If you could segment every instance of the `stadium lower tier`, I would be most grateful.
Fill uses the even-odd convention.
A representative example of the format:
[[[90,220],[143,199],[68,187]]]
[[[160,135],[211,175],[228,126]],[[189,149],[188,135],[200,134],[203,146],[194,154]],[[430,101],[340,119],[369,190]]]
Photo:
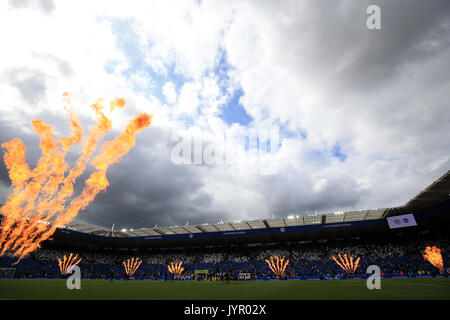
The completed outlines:
[[[0,257],[0,268],[14,268],[14,277],[39,278],[61,278],[61,272],[57,261],[70,253],[77,254],[81,261],[79,265],[82,278],[99,279],[127,279],[123,262],[131,258],[139,258],[142,262],[132,277],[136,279],[173,279],[173,275],[168,270],[168,265],[172,262],[182,262],[183,271],[177,279],[194,279],[197,271],[202,270],[202,278],[215,279],[227,278],[238,279],[244,274],[250,279],[267,279],[277,277],[265,260],[275,256],[289,260],[283,274],[283,278],[330,278],[367,276],[367,267],[371,265],[379,266],[383,276],[413,276],[442,274],[446,277],[449,273],[448,262],[450,257],[448,248],[450,242],[448,238],[430,238],[426,239],[405,239],[393,242],[379,241],[361,242],[360,240],[348,241],[337,244],[310,243],[262,244],[258,246],[248,246],[217,248],[192,248],[188,250],[181,248],[151,252],[141,251],[131,252],[85,251],[69,251],[65,248],[42,248],[17,263],[17,258],[10,256]],[[439,270],[423,257],[426,246],[435,246],[441,249],[444,272]],[[332,257],[338,257],[339,254],[354,258],[352,264],[356,266],[356,259],[361,258],[354,272],[345,271]],[[10,273],[0,271],[0,277],[11,277]]]

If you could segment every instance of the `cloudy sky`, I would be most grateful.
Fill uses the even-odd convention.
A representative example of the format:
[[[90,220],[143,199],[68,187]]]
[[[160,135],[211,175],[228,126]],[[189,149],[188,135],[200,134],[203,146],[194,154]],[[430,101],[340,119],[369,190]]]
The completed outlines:
[[[450,1],[358,1],[229,1],[112,1],[0,0],[0,143],[19,136],[26,144],[29,162],[34,165],[39,156],[38,138],[31,129],[30,119],[40,118],[53,125],[60,136],[69,134],[68,118],[62,107],[62,92],[72,92],[75,106],[86,130],[96,119],[88,106],[100,98],[125,97],[128,106],[112,115],[114,131],[108,139],[120,133],[127,121],[140,112],[153,113],[152,126],[138,135],[136,145],[122,161],[108,169],[111,186],[77,217],[78,221],[108,228],[113,224],[119,228],[164,226],[279,217],[291,215],[400,206],[450,169]],[[195,164],[174,162],[174,151],[188,139],[201,141],[203,149],[227,150],[226,156],[240,155],[235,161]],[[278,132],[278,143],[267,149],[253,146],[248,138],[269,130]],[[381,31],[366,28],[367,6],[377,4],[381,10]],[[0,203],[5,202],[11,186],[3,161],[0,165]],[[67,158],[73,162],[80,148],[76,148]]]

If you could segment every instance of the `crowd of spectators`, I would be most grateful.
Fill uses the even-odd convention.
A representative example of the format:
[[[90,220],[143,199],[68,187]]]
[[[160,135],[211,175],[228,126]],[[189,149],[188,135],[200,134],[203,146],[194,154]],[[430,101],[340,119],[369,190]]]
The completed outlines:
[[[449,260],[448,248],[450,243],[448,239],[430,240],[409,240],[390,242],[364,242],[356,240],[336,243],[324,243],[312,242],[264,245],[207,248],[183,248],[153,251],[134,251],[130,252],[110,251],[81,251],[75,252],[81,260],[80,267],[83,277],[92,278],[118,279],[125,277],[122,262],[133,257],[139,257],[143,262],[133,277],[140,279],[170,279],[172,275],[168,274],[167,265],[173,262],[182,261],[184,269],[183,278],[193,278],[196,270],[208,270],[209,275],[228,275],[232,278],[238,278],[239,274],[244,273],[250,274],[250,278],[270,278],[275,276],[265,261],[273,256],[283,257],[289,261],[285,271],[285,277],[308,278],[319,278],[323,279],[348,276],[330,257],[345,254],[360,259],[359,266],[351,276],[365,275],[366,270],[369,265],[378,265],[384,275],[400,275],[409,276],[425,274],[435,274],[439,271],[422,257],[426,246],[436,246],[441,248],[444,262]],[[17,258],[7,255],[0,258],[0,267],[14,267],[17,277],[43,277],[48,278],[61,277],[57,259],[62,259],[64,255],[68,256],[72,251],[59,248],[43,248],[34,252],[16,264]],[[447,268],[444,273],[449,273]]]

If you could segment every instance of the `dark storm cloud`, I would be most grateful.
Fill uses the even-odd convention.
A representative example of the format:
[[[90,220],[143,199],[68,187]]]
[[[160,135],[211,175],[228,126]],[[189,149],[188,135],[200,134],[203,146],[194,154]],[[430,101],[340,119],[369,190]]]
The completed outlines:
[[[295,172],[287,166],[279,174],[267,177],[264,182],[267,188],[265,192],[267,203],[270,207],[274,217],[285,217],[291,213],[302,214],[314,212],[325,213],[348,209],[357,206],[364,197],[369,195],[369,191],[358,184],[355,180],[348,176],[326,177],[312,179],[309,175],[302,173]]]
[[[449,1],[434,0],[430,1],[375,1],[357,2],[361,8],[361,12],[371,4],[379,4],[381,11],[381,30],[370,30],[366,28],[358,28],[361,32],[351,41],[346,41],[348,46],[352,51],[352,61],[344,68],[337,73],[338,77],[346,79],[349,86],[373,89],[379,86],[385,86],[392,77],[397,77],[408,70],[412,63],[420,63],[442,52],[443,49],[447,49],[450,42],[450,26],[448,19],[450,12],[450,5]],[[345,58],[345,54],[337,58]],[[345,32],[340,39],[345,37]],[[366,19],[368,15],[362,17]]]
[[[338,90],[350,89],[357,90],[374,89],[378,86],[385,86],[388,81],[403,71],[412,63],[418,63],[448,47],[450,40],[450,25],[448,18],[450,14],[450,2],[443,0],[422,1],[418,0],[410,1],[406,0],[398,1],[368,0],[364,1],[293,1],[285,5],[277,1],[268,1],[260,8],[276,20],[281,33],[277,44],[279,48],[283,48],[283,59],[293,66],[297,66],[298,72],[311,74],[311,81],[326,83],[332,79],[333,85],[341,84]],[[366,8],[370,5],[379,5],[381,10],[381,30],[369,30],[366,26],[367,13]],[[339,79],[338,83],[333,80]]]
[[[203,184],[201,174],[192,166],[174,165],[170,158],[170,152],[172,145],[170,141],[171,131],[163,129],[151,127],[138,135],[135,147],[129,152],[119,164],[113,165],[108,171],[108,177],[110,185],[107,191],[99,195],[86,211],[78,216],[79,221],[97,225],[110,227],[113,223],[119,227],[152,227],[156,224],[161,226],[182,225],[189,221],[188,223],[217,222],[218,216],[222,216],[226,213],[212,207],[212,196],[202,191]]]

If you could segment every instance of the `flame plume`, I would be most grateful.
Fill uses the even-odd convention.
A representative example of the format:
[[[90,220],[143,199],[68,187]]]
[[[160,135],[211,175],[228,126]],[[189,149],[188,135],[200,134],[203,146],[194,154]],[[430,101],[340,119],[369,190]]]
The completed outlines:
[[[42,242],[50,238],[58,227],[65,225],[72,221],[80,210],[84,210],[95,198],[97,194],[105,190],[109,184],[106,175],[109,166],[120,161],[135,144],[135,135],[146,128],[151,124],[152,116],[145,113],[139,115],[129,122],[122,134],[111,141],[107,141],[101,146],[99,154],[92,159],[89,163],[96,169],[85,182],[84,188],[78,196],[73,197],[75,181],[82,175],[86,168],[101,139],[112,129],[111,120],[103,113],[104,102],[101,98],[91,106],[97,117],[97,123],[88,133],[87,137],[82,140],[84,133],[78,118],[71,105],[69,93],[64,93],[64,108],[69,112],[70,118],[71,132],[70,136],[58,139],[54,139],[54,129],[42,120],[32,120],[33,129],[40,136],[40,147],[42,154],[35,169],[30,169],[25,158],[26,148],[22,140],[16,138],[2,144],[5,149],[4,159],[13,187],[5,205],[0,208],[3,219],[0,232],[0,256],[9,251],[15,256],[19,257],[17,262],[30,253],[39,248]],[[70,168],[64,158],[73,144],[82,143],[82,151],[74,167]],[[118,98],[110,103],[110,111],[125,107],[125,99]]]
[[[425,250],[425,254],[423,256],[426,261],[428,260],[432,265],[439,269],[440,273],[443,274],[444,272],[444,267],[443,258],[441,253],[441,249],[440,249],[435,246],[431,247],[427,246]]]
[[[167,266],[169,272],[175,275],[182,275],[180,274],[184,271],[184,267],[181,266],[183,262],[181,261],[178,263],[171,262],[171,264]]]
[[[281,259],[277,256],[272,256],[271,255],[270,260],[266,259],[265,260],[272,272],[277,276],[283,276],[286,268],[289,262],[289,260],[284,261],[285,259],[285,257],[281,258]],[[276,260],[276,265],[274,261],[274,260]]]
[[[344,258],[342,257],[340,253],[338,255],[340,261],[338,261],[336,257],[332,255],[332,259],[337,263],[339,267],[345,271],[346,273],[351,274],[355,272],[359,264],[360,258],[358,257],[354,263],[354,259],[352,256],[348,257],[347,254],[344,254]]]
[[[133,276],[141,264],[142,262],[139,257],[135,259],[134,257],[130,259],[129,258],[126,262],[124,261],[123,260],[124,269],[125,267],[125,272],[129,277]]]
[[[78,255],[73,256],[73,255],[71,252],[70,254],[67,258],[65,254],[62,261],[61,259],[58,259],[58,263],[60,270],[61,275],[65,275],[69,272],[70,272],[72,267],[75,266],[81,262],[81,257],[77,262]]]

